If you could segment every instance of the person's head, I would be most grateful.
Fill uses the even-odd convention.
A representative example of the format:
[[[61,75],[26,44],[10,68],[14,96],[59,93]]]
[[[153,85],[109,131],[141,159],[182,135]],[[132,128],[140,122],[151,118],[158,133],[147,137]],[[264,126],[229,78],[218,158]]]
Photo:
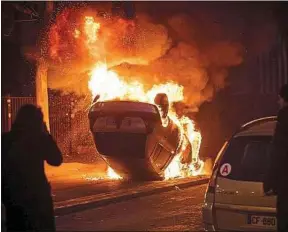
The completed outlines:
[[[288,106],[288,84],[284,84],[281,88],[279,92],[279,103],[281,108],[286,107],[284,106]]]
[[[37,131],[42,131],[44,123],[43,118],[43,114],[41,110],[41,109],[36,106],[31,104],[28,104],[21,107],[18,112],[12,126],[12,131],[14,130],[18,130]]]

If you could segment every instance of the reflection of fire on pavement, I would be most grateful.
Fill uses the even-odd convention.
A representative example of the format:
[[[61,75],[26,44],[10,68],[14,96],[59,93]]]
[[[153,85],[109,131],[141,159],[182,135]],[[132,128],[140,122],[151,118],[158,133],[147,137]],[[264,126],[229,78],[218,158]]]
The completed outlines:
[[[109,179],[112,180],[120,180],[123,178],[117,174],[112,168],[108,166],[105,175],[99,175],[101,176],[97,175],[95,177],[95,173],[86,174],[88,173],[86,173],[82,175],[83,178],[87,180],[94,181]]]
[[[53,182],[66,183],[78,181],[80,181],[84,179],[94,179],[94,180],[98,179],[98,180],[107,178],[106,174],[107,172],[107,166],[103,161],[102,163],[101,161],[93,164],[86,164],[74,162],[72,163],[63,163],[61,166],[57,167],[51,166],[47,164],[45,164],[45,172],[49,181]]]

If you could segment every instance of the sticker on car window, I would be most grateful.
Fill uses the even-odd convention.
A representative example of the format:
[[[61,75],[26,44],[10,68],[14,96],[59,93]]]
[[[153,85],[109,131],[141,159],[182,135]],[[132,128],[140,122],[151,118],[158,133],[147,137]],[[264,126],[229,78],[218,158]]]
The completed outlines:
[[[228,176],[231,172],[232,168],[230,164],[229,163],[225,163],[221,166],[220,170],[220,174],[223,176]]]

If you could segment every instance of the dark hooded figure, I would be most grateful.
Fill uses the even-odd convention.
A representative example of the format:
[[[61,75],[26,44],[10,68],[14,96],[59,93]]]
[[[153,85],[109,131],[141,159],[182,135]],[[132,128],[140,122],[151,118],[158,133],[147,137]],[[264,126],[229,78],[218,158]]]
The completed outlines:
[[[19,111],[13,124],[10,132],[2,135],[2,202],[4,203],[6,211],[6,225],[7,231],[56,231],[55,226],[53,204],[50,185],[46,177],[44,169],[44,161],[53,166],[59,166],[62,162],[62,155],[57,145],[47,130],[46,125],[43,120],[43,115],[41,109],[33,105],[25,105]]]
[[[266,194],[273,194],[273,193],[277,195],[277,231],[281,232],[288,231],[288,83],[281,88],[279,95],[279,101],[281,108],[278,113],[277,120],[276,128],[274,133],[271,159],[269,172],[266,179],[264,183],[264,190]]]

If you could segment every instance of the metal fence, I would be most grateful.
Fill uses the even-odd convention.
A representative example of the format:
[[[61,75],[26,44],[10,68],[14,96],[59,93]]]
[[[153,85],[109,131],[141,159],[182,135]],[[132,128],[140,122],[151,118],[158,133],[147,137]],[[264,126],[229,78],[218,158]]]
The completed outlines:
[[[12,123],[14,120],[18,111],[21,107],[22,106],[26,104],[35,104],[36,102],[36,98],[34,97],[2,97],[1,102],[1,131],[4,132],[9,131],[11,128]]]
[[[50,131],[52,135],[57,142],[63,153],[70,155],[79,153],[79,148],[81,151],[81,147],[93,147],[93,142],[89,131],[89,127],[87,113],[87,105],[80,101],[76,99],[69,96],[49,96],[49,111]],[[10,130],[13,122],[18,111],[23,105],[28,104],[36,104],[36,97],[2,97],[1,102],[1,133],[6,132]]]
[[[62,151],[66,153],[68,153],[72,152],[72,147],[70,139],[69,139],[71,127],[71,108],[70,101],[69,97],[63,96],[61,97],[49,97],[49,116],[50,130],[52,135],[56,140]]]

